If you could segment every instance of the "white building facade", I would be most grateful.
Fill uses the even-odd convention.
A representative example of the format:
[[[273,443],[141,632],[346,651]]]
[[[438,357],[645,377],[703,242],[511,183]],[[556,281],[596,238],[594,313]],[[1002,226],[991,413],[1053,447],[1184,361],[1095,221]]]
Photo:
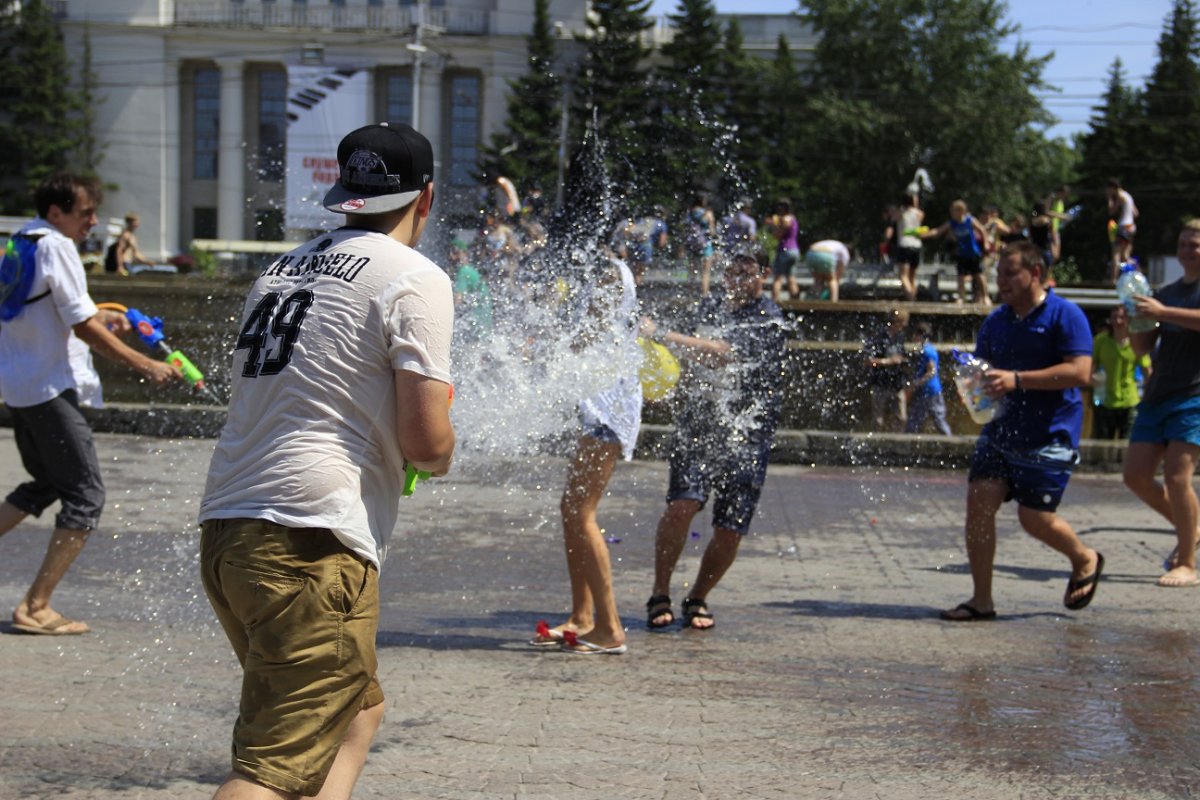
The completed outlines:
[[[295,215],[298,148],[313,144],[327,157],[302,160],[308,179],[325,186],[336,179],[336,163],[328,164],[340,135],[364,123],[387,120],[413,123],[434,143],[441,210],[469,204],[479,191],[473,177],[480,147],[505,123],[509,82],[527,71],[526,41],[533,24],[533,0],[67,0],[58,4],[70,57],[79,66],[85,34],[90,40],[97,98],[95,134],[105,153],[100,176],[118,188],[108,191],[102,215],[117,218],[133,211],[141,215],[140,241],[146,254],[162,259],[186,250],[193,239],[278,240],[303,238],[307,226]],[[747,49],[767,54],[782,30],[800,55],[813,43],[794,16],[743,18]],[[564,61],[579,54],[573,33],[584,31],[588,0],[550,0],[550,12]],[[320,112],[326,117],[314,126],[333,142],[298,139],[306,117]],[[648,34],[653,43],[671,35],[661,22]],[[350,105],[338,106],[352,91],[358,93]]]

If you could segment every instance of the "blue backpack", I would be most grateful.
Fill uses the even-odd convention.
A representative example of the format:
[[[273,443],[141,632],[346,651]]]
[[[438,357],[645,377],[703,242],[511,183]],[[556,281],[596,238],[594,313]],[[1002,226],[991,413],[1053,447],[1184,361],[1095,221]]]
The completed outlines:
[[[16,234],[10,237],[0,264],[0,321],[7,322],[19,317],[26,306],[43,298],[50,294],[49,290],[31,298],[29,296],[36,273],[35,255],[39,236],[30,236],[22,234]]]

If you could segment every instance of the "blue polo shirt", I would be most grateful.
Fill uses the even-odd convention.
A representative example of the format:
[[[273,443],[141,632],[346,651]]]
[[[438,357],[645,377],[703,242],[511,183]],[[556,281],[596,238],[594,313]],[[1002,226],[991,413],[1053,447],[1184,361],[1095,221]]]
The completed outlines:
[[[986,317],[977,337],[976,354],[998,368],[1017,371],[1039,370],[1061,363],[1067,356],[1092,355],[1092,334],[1085,315],[1077,305],[1058,296],[1050,288],[1044,302],[1023,319],[1018,319],[1006,303]],[[1016,449],[1033,449],[1055,442],[1070,443],[1071,448],[1077,448],[1081,434],[1083,411],[1081,391],[1078,387],[1061,390],[1026,390],[1005,395],[1002,414],[986,426],[983,431],[997,446]]]

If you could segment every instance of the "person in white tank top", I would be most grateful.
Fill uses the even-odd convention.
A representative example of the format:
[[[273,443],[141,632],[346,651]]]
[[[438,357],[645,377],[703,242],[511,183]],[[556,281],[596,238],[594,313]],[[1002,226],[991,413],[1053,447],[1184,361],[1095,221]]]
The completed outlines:
[[[613,385],[580,403],[581,433],[579,437],[560,504],[572,597],[572,611],[566,622],[551,628],[541,620],[530,644],[536,647],[560,647],[564,652],[581,655],[618,655],[626,652],[625,634],[613,596],[610,555],[596,517],[598,506],[619,458],[631,460],[637,439],[643,398],[638,373],[642,354],[637,342],[637,301],[634,275],[624,262],[614,258],[602,265],[596,282],[589,289],[584,318],[600,320],[587,335],[591,348],[602,349],[597,358],[615,366],[617,377]]]

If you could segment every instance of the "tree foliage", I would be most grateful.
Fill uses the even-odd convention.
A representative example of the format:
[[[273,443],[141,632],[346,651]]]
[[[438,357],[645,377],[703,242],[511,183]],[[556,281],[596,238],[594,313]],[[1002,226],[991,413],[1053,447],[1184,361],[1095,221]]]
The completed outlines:
[[[994,0],[807,0],[805,17],[819,36],[812,69],[812,93],[806,116],[809,128],[807,161],[811,171],[806,204],[813,211],[810,223],[826,235],[862,237],[877,229],[882,204],[897,200],[918,166],[932,174],[937,190],[930,199],[931,222],[942,218],[950,201],[961,196],[974,206],[990,202],[1008,208],[1021,208],[1051,187],[1036,185],[1028,148],[1045,148],[1044,128],[1053,121],[1034,91],[1045,87],[1041,74],[1050,57],[1032,57],[1024,44],[1009,54],[996,44],[1020,29],[1004,19],[1004,5]]]
[[[653,24],[647,15],[650,0],[592,0],[585,33],[577,37],[584,47],[584,54],[575,74],[574,101],[571,117],[572,140],[576,145],[572,152],[572,165],[575,161],[590,125],[602,140],[603,168],[610,181],[626,194],[626,202],[635,204],[645,200],[657,165],[654,161],[655,143],[645,135],[648,128],[650,88],[647,69],[643,63],[650,51],[642,42],[642,34]]]
[[[1176,0],[1158,43],[1158,60],[1147,82],[1143,97],[1144,121],[1142,127],[1144,168],[1130,186],[1140,210],[1136,247],[1142,251],[1159,254],[1173,252],[1182,217],[1194,215],[1200,184],[1200,34],[1195,3],[1191,0]]]
[[[882,206],[897,201],[919,166],[931,172],[938,192],[926,200],[931,222],[939,222],[952,199],[962,197],[975,206],[994,202],[1007,212],[1024,211],[1069,176],[1074,158],[1066,142],[1046,138],[1045,129],[1053,120],[1038,98],[1048,57],[1033,57],[1025,45],[1002,50],[998,43],[1017,33],[999,0],[807,0],[802,17],[812,26],[818,41],[806,70],[782,34],[770,58],[748,56],[736,17],[722,25],[711,0],[679,0],[670,18],[675,37],[653,56],[646,44],[649,0],[596,0],[590,4],[586,32],[577,37],[583,53],[571,77],[571,170],[579,164],[585,129],[593,125],[599,135],[586,154],[617,190],[614,201],[635,213],[658,201],[673,215],[696,189],[713,191],[718,213],[743,194],[754,198],[762,214],[778,196],[790,196],[808,233],[870,245],[879,239]],[[526,125],[511,114],[512,142]]]
[[[508,110],[506,131],[492,136],[489,146],[483,150],[480,166],[486,176],[507,176],[519,186],[527,187],[536,183],[549,192],[557,181],[563,81],[554,66],[556,51],[549,13],[549,0],[535,0],[534,26],[528,39],[528,69],[525,75],[509,83]]]
[[[12,214],[27,213],[31,205],[30,192],[42,179],[56,171],[69,170],[95,175],[99,155],[90,140],[88,121],[91,109],[86,106],[82,94],[73,86],[71,65],[67,57],[58,23],[51,10],[42,0],[30,0],[26,3],[11,3],[0,6],[0,96],[5,97],[0,112],[0,151],[6,156],[0,162],[0,210]]]
[[[1064,252],[1073,254],[1085,277],[1098,280],[1108,273],[1109,247],[1104,232],[1108,217],[1105,195],[1105,184],[1111,179],[1126,181],[1133,176],[1131,169],[1142,152],[1141,127],[1143,113],[1141,93],[1128,86],[1121,59],[1117,57],[1109,69],[1107,87],[1100,106],[1093,109],[1089,132],[1078,138],[1079,162],[1073,191],[1082,204],[1077,218],[1062,230]]]
[[[718,192],[727,203],[743,196],[752,196],[768,189],[762,185],[765,175],[762,155],[767,152],[766,125],[760,110],[766,105],[767,95],[760,76],[762,63],[745,53],[743,32],[737,18],[733,16],[725,27],[714,89],[719,113],[727,132],[723,150],[724,162]]]
[[[1108,86],[1100,106],[1094,109],[1088,132],[1079,139],[1078,194],[1083,201],[1083,212],[1064,235],[1064,249],[1081,254],[1085,275],[1097,279],[1105,274],[1109,247],[1104,232],[1108,217],[1104,196],[1105,183],[1116,177],[1132,195],[1139,209],[1135,253],[1143,257],[1173,253],[1181,221],[1196,213],[1197,188],[1200,184],[1200,32],[1195,0],[1176,0],[1158,42],[1158,59],[1143,91],[1128,86],[1119,58],[1110,67]]]
[[[720,115],[721,97],[718,89],[721,72],[720,48],[722,35],[711,0],[679,0],[677,11],[667,16],[674,30],[674,37],[661,48],[662,63],[654,73],[653,114],[658,141],[672,143],[672,147],[660,149],[650,195],[656,202],[674,204],[689,202],[687,195],[714,188],[714,178],[722,173],[723,161],[720,152],[727,130]]]

